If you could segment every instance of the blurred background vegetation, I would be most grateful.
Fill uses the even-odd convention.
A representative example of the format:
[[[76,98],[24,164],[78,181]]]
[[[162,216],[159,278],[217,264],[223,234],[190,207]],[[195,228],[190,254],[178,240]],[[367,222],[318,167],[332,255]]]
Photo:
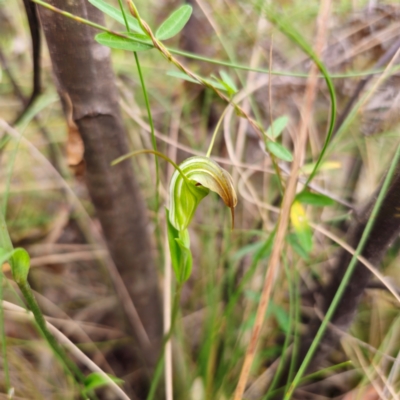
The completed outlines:
[[[147,397],[154,362],[145,363],[135,350],[139,344],[126,323],[127,317],[111,265],[108,239],[87,188],[85,163],[82,159],[83,145],[72,130],[74,114],[64,97],[61,102],[52,73],[52,64],[43,34],[41,57],[42,90],[39,96],[15,124],[31,92],[33,78],[31,37],[23,1],[0,1],[0,172],[1,204],[13,245],[25,248],[32,258],[29,278],[43,312],[51,323],[103,370],[124,380],[123,389],[132,400]],[[287,232],[286,243],[244,399],[282,398],[286,382],[273,379],[284,355],[293,362],[285,381],[293,380],[303,339],[315,332],[309,327],[322,316],[317,307],[326,302],[325,297],[346,243],[355,248],[352,227],[364,219],[398,147],[400,123],[399,66],[400,32],[400,4],[396,1],[333,0],[326,27],[327,37],[321,57],[334,83],[338,109],[336,130],[313,184],[315,190],[335,200],[331,206],[304,206],[312,232],[312,250],[304,247],[291,226]],[[213,152],[214,159],[231,172],[239,199],[235,212],[235,228],[231,231],[229,211],[214,194],[201,203],[190,228],[194,261],[192,276],[183,288],[179,316],[173,339],[175,399],[232,399],[252,329],[282,200],[276,173],[260,139],[248,122],[230,110],[225,115]],[[263,1],[192,0],[193,16],[179,35],[165,43],[170,47],[198,55],[214,63],[181,55],[178,60],[203,77],[229,75],[237,87],[241,104],[265,129],[280,116],[287,116],[288,122],[279,141],[293,152],[301,122],[300,117],[310,64],[309,57],[269,21]],[[384,277],[360,278],[361,290],[349,307],[353,311],[351,321],[328,328],[334,340],[292,399],[398,399],[400,391],[399,258],[400,198],[394,193],[398,205],[387,211],[395,227],[390,241],[380,244],[381,232],[374,231],[371,239],[383,254],[371,261]],[[158,149],[179,163],[191,155],[205,155],[214,129],[227,105],[211,90],[170,75],[174,68],[158,51],[138,52],[154,121]],[[65,372],[29,317],[12,305],[25,306],[13,281],[8,264],[3,265],[4,352],[0,366],[0,397],[19,399],[72,399],[81,396],[73,379]],[[140,155],[129,164],[140,187],[148,223],[143,233],[149,240],[160,299],[165,289],[166,242],[164,207],[168,205],[168,183],[173,170],[160,159],[159,205],[156,200],[156,176],[154,156]],[[152,149],[147,111],[133,53],[112,49],[111,58],[129,150]],[[309,139],[300,177],[307,177],[321,150],[330,116],[330,97],[324,80],[319,78],[311,121],[308,127]],[[281,16],[313,47],[320,2],[287,0],[276,5]],[[154,28],[182,3],[175,1],[136,1],[143,19]],[[121,398],[107,385],[95,391],[98,398]],[[106,15],[105,25],[114,31],[126,30]],[[70,353],[85,373],[91,369],[78,354]],[[162,304],[156,301],[160,313],[146,316],[161,326]],[[158,355],[162,331],[158,326],[154,347]],[[219,61],[249,67],[254,71],[219,65]],[[279,161],[285,181],[291,163]],[[135,281],[135,272],[122,281],[128,289]],[[161,383],[156,398],[166,398]],[[141,206],[132,201],[131,210]],[[136,271],[128,261],[125,268]],[[118,1],[108,1],[118,8]]]

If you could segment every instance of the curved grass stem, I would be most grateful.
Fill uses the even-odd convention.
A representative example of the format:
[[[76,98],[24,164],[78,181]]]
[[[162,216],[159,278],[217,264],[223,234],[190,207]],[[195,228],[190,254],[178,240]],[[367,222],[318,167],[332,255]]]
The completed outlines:
[[[340,301],[358,261],[358,257],[361,253],[366,243],[388,189],[396,168],[400,160],[400,143],[393,158],[379,194],[356,250],[352,258],[341,283],[329,308],[312,343],[298,371],[283,400],[290,400],[291,397],[295,389],[298,385],[317,348]]]
[[[75,377],[80,384],[84,384],[85,378],[83,374],[77,366],[68,356],[63,349],[58,343],[47,327],[47,325],[39,306],[35,298],[32,290],[27,280],[24,282],[19,282],[18,286],[25,299],[27,303],[28,307],[33,314],[36,322],[40,330],[47,341],[65,368],[71,375]]]

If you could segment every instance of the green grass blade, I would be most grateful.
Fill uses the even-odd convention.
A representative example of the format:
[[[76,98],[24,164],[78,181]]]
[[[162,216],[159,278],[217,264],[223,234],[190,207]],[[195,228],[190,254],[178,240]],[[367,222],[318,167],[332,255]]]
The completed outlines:
[[[386,176],[381,189],[363,233],[356,250],[352,257],[349,265],[334,298],[308,351],[299,369],[284,398],[284,400],[289,400],[298,384],[314,354],[322,338],[346,288],[348,283],[357,264],[358,258],[362,251],[366,243],[384,199],[397,166],[400,160],[400,143],[393,158],[388,172]]]
[[[324,78],[326,82],[328,89],[331,102],[330,113],[330,120],[328,128],[328,132],[316,163],[313,170],[307,180],[306,185],[310,183],[313,178],[316,174],[324,156],[333,133],[336,117],[336,98],[334,86],[331,78],[326,68],[322,62],[314,52],[312,48],[299,32],[291,25],[284,20],[280,15],[270,8],[266,8],[266,12],[267,16],[272,23],[284,34],[297,45],[314,61]]]

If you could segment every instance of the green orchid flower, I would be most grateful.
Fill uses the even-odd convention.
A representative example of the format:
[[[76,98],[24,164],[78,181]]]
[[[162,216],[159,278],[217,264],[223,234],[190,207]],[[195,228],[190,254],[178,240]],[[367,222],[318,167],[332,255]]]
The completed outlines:
[[[192,255],[190,249],[190,240],[188,232],[188,227],[201,200],[211,191],[216,192],[223,200],[226,205],[230,208],[232,217],[232,227],[234,224],[234,208],[237,203],[237,198],[232,179],[229,173],[208,157],[195,156],[185,160],[173,174],[170,185],[170,210],[167,210],[168,240],[170,249],[172,265],[178,282],[181,283],[187,280],[190,276],[192,268]]]
[[[176,170],[172,177],[170,185],[170,209],[169,216],[171,224],[179,231],[186,229],[190,223],[200,201],[208,194],[210,190],[217,193],[231,210],[232,218],[232,223],[234,223],[234,208],[237,203],[237,197],[233,185],[232,178],[228,172],[222,168],[214,161],[207,157],[196,156],[187,159],[179,165],[181,172]]]

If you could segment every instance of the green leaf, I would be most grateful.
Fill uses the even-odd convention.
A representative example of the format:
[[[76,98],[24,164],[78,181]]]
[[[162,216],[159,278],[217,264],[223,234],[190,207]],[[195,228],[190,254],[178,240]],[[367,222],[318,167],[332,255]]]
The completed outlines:
[[[168,71],[167,74],[168,75],[173,77],[182,79],[193,83],[200,84],[202,84],[196,80],[188,75],[180,71]],[[227,91],[227,87],[224,85],[218,82],[205,78],[201,78],[205,81],[212,85],[216,88],[223,91]]]
[[[254,253],[259,251],[264,248],[265,242],[263,241],[259,241],[257,242],[248,244],[239,249],[236,253],[233,254],[232,259],[233,261],[237,261],[241,259],[250,253]]]
[[[309,261],[309,256],[308,251],[307,253],[299,242],[297,235],[293,233],[286,236],[286,240],[296,253],[302,258],[306,261]]]
[[[291,207],[290,214],[290,218],[291,222],[300,244],[307,253],[311,252],[313,242],[312,241],[312,232],[307,219],[305,210],[299,201],[294,201]]]
[[[182,79],[193,83],[199,84],[199,82],[185,73],[184,73],[180,71],[168,71],[167,74],[169,76]]]
[[[286,333],[289,331],[290,323],[290,319],[288,314],[286,310],[282,307],[274,303],[271,303],[272,309],[272,311],[281,329]]]
[[[271,253],[275,237],[275,231],[273,231],[265,242],[263,242],[263,246],[262,246],[255,252],[254,256],[254,260],[261,260],[267,258]]]
[[[297,193],[296,200],[303,204],[308,204],[316,206],[331,206],[335,204],[335,201],[327,196],[321,194],[313,193],[307,190],[303,190],[303,191],[298,194]]]
[[[125,26],[125,22],[122,13],[120,9],[113,6],[102,0],[88,0],[91,4],[109,16],[117,21],[121,24]],[[129,12],[125,10],[125,14],[130,30],[140,33],[144,33],[140,26],[138,21]]]
[[[104,376],[104,375],[97,372],[95,372],[90,374],[86,377],[84,381],[85,391],[88,392],[90,391],[106,385],[110,384],[110,380],[118,384],[123,384],[124,382],[123,380],[116,377],[108,374],[108,378]]]
[[[170,210],[166,209],[167,229],[167,233],[172,265],[176,278],[179,283],[186,281],[189,277],[191,273],[192,267],[192,256],[190,250],[190,240],[187,229],[180,232],[171,224],[169,216],[169,211]]]
[[[27,281],[30,265],[30,257],[27,251],[21,248],[15,249],[11,258],[12,262],[10,264],[12,268],[12,273],[13,277],[17,284],[24,283]]]
[[[220,70],[220,72],[219,72],[222,79],[222,83],[226,86],[228,93],[231,95],[235,94],[238,90],[233,80],[224,70]]]
[[[151,49],[153,47],[148,37],[142,34],[128,33],[123,33],[124,36],[129,36],[130,39],[118,36],[107,32],[103,32],[95,36],[95,40],[99,43],[108,47],[112,48],[125,50],[132,51],[143,51]],[[141,43],[146,42],[149,44]],[[141,42],[138,42],[139,39]]]
[[[278,158],[282,160],[290,162],[293,161],[293,157],[289,150],[282,145],[276,142],[268,141],[266,143],[266,147],[269,152],[270,152]]]
[[[160,40],[166,40],[173,37],[181,31],[184,27],[188,21],[192,13],[192,6],[188,5],[183,5],[171,14],[161,25],[157,30],[155,34],[156,38]]]
[[[180,284],[184,282],[189,278],[191,274],[193,261],[192,259],[192,255],[189,247],[187,247],[182,239],[175,239],[175,240],[180,248],[181,252],[181,256],[179,270],[179,274],[175,275],[177,276],[177,280]]]
[[[283,131],[286,127],[290,119],[286,116],[281,116],[274,120],[272,124],[268,129],[266,133],[267,136],[275,139],[278,138]]]

